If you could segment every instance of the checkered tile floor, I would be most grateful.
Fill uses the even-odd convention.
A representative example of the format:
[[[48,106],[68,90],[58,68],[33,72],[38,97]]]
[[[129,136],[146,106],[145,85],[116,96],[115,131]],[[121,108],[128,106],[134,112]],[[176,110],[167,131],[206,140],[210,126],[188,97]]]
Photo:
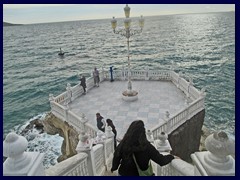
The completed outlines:
[[[103,116],[106,121],[107,118],[112,119],[117,131],[117,138],[121,139],[132,121],[139,119],[144,120],[146,129],[150,129],[162,122],[166,111],[169,111],[170,115],[173,115],[181,110],[185,105],[185,96],[173,83],[165,81],[133,81],[133,90],[138,91],[138,100],[133,102],[125,102],[122,98],[122,92],[127,89],[127,81],[115,81],[113,82],[105,81],[100,84],[100,87],[95,87],[89,90],[86,95],[83,95],[75,100],[71,103],[69,105],[72,111],[77,114],[84,113],[89,121],[92,125],[96,126],[96,113],[99,112]]]

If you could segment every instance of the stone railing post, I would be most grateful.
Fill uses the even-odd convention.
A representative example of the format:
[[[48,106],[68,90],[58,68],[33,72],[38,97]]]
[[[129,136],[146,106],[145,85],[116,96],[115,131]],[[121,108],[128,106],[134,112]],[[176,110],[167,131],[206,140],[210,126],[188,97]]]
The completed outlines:
[[[164,121],[166,122],[167,126],[166,132],[168,132],[172,129],[171,128],[169,121],[170,115],[169,111],[166,111],[164,115]]]
[[[145,68],[145,80],[149,80],[149,67],[147,65]]]
[[[93,144],[92,140],[90,140],[88,135],[83,132],[79,134],[79,140],[78,144],[76,148],[77,153],[79,153],[83,152],[87,154],[88,155],[87,162],[89,172],[89,176],[93,176],[94,174],[94,168],[92,160],[92,152],[91,154],[92,146],[92,142]]]
[[[44,155],[43,153],[35,152],[24,152],[27,148],[28,144],[27,139],[22,136],[20,136],[13,132],[10,132],[6,137],[3,143],[3,155],[4,157],[8,157],[4,163],[3,164],[3,175],[6,176],[45,176],[45,174],[43,166],[43,161]]]
[[[71,84],[69,83],[67,83],[67,85],[66,89],[68,98],[67,103],[67,104],[71,102],[72,100],[72,95]]]
[[[54,98],[53,94],[49,94],[49,99],[51,110],[53,110],[55,108],[51,106],[53,106],[51,102],[54,102],[55,100],[55,96]]]
[[[161,132],[158,136],[158,140],[157,138],[154,142],[154,144],[156,148],[159,152],[169,152],[169,154],[171,150],[172,151],[171,145],[170,144],[168,140],[168,136],[165,132]]]
[[[105,163],[107,171],[110,171],[112,165],[112,161],[113,160],[109,161],[109,157],[112,153],[113,156],[114,150],[114,142],[115,144],[114,139],[115,141],[114,137],[114,133],[112,132],[112,128],[110,126],[106,126],[105,131],[105,135],[107,139],[111,139],[111,148],[107,147],[107,144],[105,140],[104,147],[104,151]],[[110,149],[113,152],[109,152]]]
[[[54,101],[55,99],[55,98],[53,94],[49,94],[49,101]]]
[[[206,139],[205,142],[206,149],[209,151],[199,152],[195,152],[195,153],[191,155],[191,157],[195,166],[195,175],[200,176],[198,175],[205,176],[235,176],[235,159],[230,155],[235,155],[235,143],[234,141],[229,139],[226,133],[222,131],[209,135]]]
[[[178,77],[177,84],[177,88],[181,87],[180,86],[180,81],[182,76],[182,72],[179,72]]]
[[[206,95],[206,91],[205,93],[206,89],[207,88],[203,87],[200,92],[200,96],[205,97]]]
[[[69,122],[68,121],[68,117],[69,105],[67,103],[64,108],[64,115],[65,121]]]
[[[172,149],[170,144],[168,140],[168,136],[165,132],[161,132],[158,136],[156,140],[154,140],[154,145],[155,147],[159,152],[160,153],[164,155],[165,155],[169,154]],[[162,167],[158,165],[156,165],[156,169],[155,170],[156,176],[160,176],[163,175],[167,168],[168,170],[169,166],[170,165],[167,165]]]
[[[193,86],[193,79],[190,75],[189,77],[189,81],[188,86],[187,97],[189,100],[190,96],[190,87]]]
[[[171,61],[171,63],[170,70],[173,71],[175,70],[175,66],[174,61]]]
[[[149,142],[154,143],[154,141],[153,134],[151,130],[147,130],[146,135],[147,139]]]
[[[125,68],[123,64],[122,68],[121,72],[122,70],[122,80],[125,80],[126,79],[125,72]]]
[[[113,138],[114,134],[112,131],[112,128],[110,126],[106,126],[105,131],[105,136],[108,138]]]

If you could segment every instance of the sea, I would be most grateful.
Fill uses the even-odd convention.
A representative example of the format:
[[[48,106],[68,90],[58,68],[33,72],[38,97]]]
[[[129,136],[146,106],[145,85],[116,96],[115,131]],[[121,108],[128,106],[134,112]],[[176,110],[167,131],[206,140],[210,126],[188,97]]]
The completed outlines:
[[[127,63],[127,39],[123,36],[113,33],[111,26],[111,17],[107,19],[35,24],[28,25],[3,27],[3,139],[10,132],[20,133],[33,119],[44,119],[45,115],[50,111],[49,94],[58,95],[65,91],[67,83],[71,83],[72,86],[78,83],[78,73],[90,74],[94,67],[105,68],[112,66],[117,70]],[[199,89],[206,88],[205,106],[206,110],[204,125],[212,131],[224,130],[230,137],[235,139],[235,12],[218,12],[216,13],[166,15],[145,17],[145,25],[142,33],[131,36],[130,41],[130,54],[132,69],[144,69],[147,65],[150,70],[161,70],[168,69],[172,66],[176,72],[182,72],[186,80],[191,75],[195,87]],[[50,135],[33,130],[25,135],[29,142],[27,151],[37,151],[45,153],[44,167],[48,168],[57,162],[57,158],[61,153],[61,146],[63,139],[57,135]],[[132,29],[138,30],[138,18],[132,18]],[[118,30],[124,27],[123,18],[118,18]],[[65,53],[64,57],[58,57],[60,47]]]

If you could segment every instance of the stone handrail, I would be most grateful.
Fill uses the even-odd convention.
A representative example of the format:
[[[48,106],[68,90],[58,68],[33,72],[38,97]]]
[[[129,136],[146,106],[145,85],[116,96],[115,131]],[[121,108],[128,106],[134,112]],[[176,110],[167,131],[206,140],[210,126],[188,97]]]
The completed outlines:
[[[50,101],[51,110],[54,115],[60,119],[64,120],[63,119],[66,117],[66,112],[67,108],[64,106],[54,101]]]
[[[81,84],[78,84],[72,87],[71,88],[72,94],[71,101],[73,101],[84,93],[84,91],[82,87],[82,86],[79,85]]]
[[[66,102],[69,98],[67,92],[65,92],[55,97],[54,100],[55,102],[60,104],[64,104],[64,102]]]
[[[134,80],[171,80],[171,76],[170,71],[166,71],[150,70],[152,71],[146,70],[132,70],[131,73],[131,79]],[[128,75],[128,73],[127,69],[123,69],[125,70],[117,71],[113,71],[113,75],[114,79],[121,80],[126,80]],[[106,77],[106,79],[110,79],[110,73],[107,71],[105,71]]]
[[[132,79],[159,80],[167,80],[171,81],[180,89],[185,93],[187,97],[193,100],[193,101],[188,107],[184,109],[180,112],[167,120],[162,124],[152,129],[153,134],[156,139],[157,134],[161,132],[165,132],[169,133],[178,127],[187,120],[189,119],[195,114],[203,109],[204,109],[204,96],[203,92],[198,91],[195,87],[193,87],[192,81],[187,82],[186,80],[181,77],[181,73],[179,74],[173,71],[163,71],[151,70],[145,69],[147,70],[135,70],[131,72]],[[71,88],[68,84],[67,91],[56,97],[54,101],[59,103],[51,103],[51,106],[53,113],[63,120],[65,120],[71,123],[76,127],[82,130],[85,128],[81,123],[77,116],[70,111],[66,112],[67,108],[59,104],[60,103],[66,104],[72,101],[83,93],[82,87],[78,84]],[[125,79],[127,75],[127,70],[124,69],[120,71],[113,71],[115,79]],[[110,78],[110,72],[104,70],[100,72],[100,81],[104,81],[106,79]],[[94,81],[92,76],[87,79],[87,89],[90,89],[94,87]],[[93,132],[96,130],[89,127],[90,131]],[[71,96],[69,101],[69,95]],[[68,91],[71,90],[71,92]]]
[[[155,165],[157,166],[155,174],[157,176],[194,176],[194,167],[193,165],[186,162],[181,159],[173,159],[172,162],[164,166],[161,166],[157,164]]]
[[[104,152],[104,148],[102,144],[98,144],[95,146],[93,146],[92,151],[92,158],[93,170],[93,174],[96,176],[100,176],[104,175],[104,174],[106,170],[105,161]]]
[[[113,138],[111,138],[107,139],[104,143],[105,143],[104,145],[104,149],[105,155],[104,153],[105,157],[105,162],[107,170],[108,170],[109,172],[112,165],[112,161],[114,150],[114,142]]]
[[[3,143],[3,156],[9,158],[3,164],[5,168],[3,168],[3,173],[5,176],[18,175],[26,175],[31,176],[36,175],[59,176],[103,176],[110,166],[106,168],[109,165],[105,162],[111,162],[113,151],[114,153],[113,144],[113,137],[110,137],[103,142],[87,149],[84,148],[83,152],[78,152],[78,154],[63,161],[49,168],[44,172],[40,171],[43,170],[42,166],[43,156],[37,160],[39,153],[32,156],[31,152],[24,152],[28,144],[26,138],[25,138],[14,133],[9,133]],[[216,132],[206,138],[205,143],[207,151],[200,152],[196,152],[191,155],[194,165],[190,164],[180,159],[175,159],[169,164],[164,166],[160,166],[153,162],[154,172],[156,176],[227,176],[225,175],[235,176],[235,159],[230,155],[235,155],[235,141],[228,138],[227,134],[221,131],[222,132]],[[163,136],[159,136],[162,146],[164,146],[163,140],[166,141],[166,136],[164,140]],[[32,168],[26,169],[26,165],[32,162]],[[164,155],[169,154],[166,152],[159,152]],[[19,149],[15,147],[19,145]],[[170,144],[166,144],[167,147]]]
[[[171,168],[172,168],[175,175],[178,176],[194,176],[194,167],[193,165],[186,162],[180,159],[174,159],[170,164]]]
[[[169,134],[185,122],[199,112],[204,109],[204,97],[202,97],[194,101],[189,105],[181,111],[175,115],[167,119],[165,119],[165,122],[151,129],[154,138],[156,138],[158,137],[156,136],[162,132]]]
[[[88,121],[83,113],[81,117],[80,117],[76,115],[76,114],[71,111],[68,111],[68,115],[67,119],[70,124],[74,126],[74,128],[78,130],[80,132],[85,132],[92,137],[95,137],[96,136],[97,128],[86,122]]]
[[[191,82],[186,81],[185,79],[181,77],[181,73],[179,74],[176,73],[176,72],[168,70],[163,71],[153,70],[132,70],[131,73],[131,79],[134,80],[162,80],[171,81],[181,90],[189,97],[193,100],[199,98],[199,97],[201,94],[193,85],[193,83]],[[121,80],[126,80],[127,78],[127,73],[128,75],[127,69],[124,69],[120,71],[113,71],[113,75],[114,79]],[[106,71],[104,71],[106,79],[110,79],[110,72]]]
[[[87,161],[88,155],[85,153],[78,153],[78,154],[63,161],[45,170],[45,174],[48,176],[89,176],[88,166],[87,165]]]
[[[68,109],[68,107],[62,106],[63,105],[57,103],[54,101],[50,101],[51,110],[54,115],[63,121],[67,121],[71,125],[77,130],[80,131],[84,131],[88,133],[91,137],[95,137],[96,136],[97,128],[86,122],[88,121],[82,113],[82,117],[77,116],[77,115]]]

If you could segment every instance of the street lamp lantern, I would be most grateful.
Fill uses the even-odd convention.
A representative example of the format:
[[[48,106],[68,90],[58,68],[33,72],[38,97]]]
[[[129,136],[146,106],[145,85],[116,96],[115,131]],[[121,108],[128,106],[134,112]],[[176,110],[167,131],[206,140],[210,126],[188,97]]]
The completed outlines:
[[[142,30],[144,26],[144,19],[142,15],[141,16],[139,20],[139,25]]]
[[[130,8],[127,3],[125,9],[124,7],[125,17],[128,18],[130,17]]]
[[[111,22],[113,30],[115,31],[117,24],[117,20],[115,18],[114,16]]]
[[[123,97],[124,100],[128,101],[132,101],[137,99],[138,92],[132,89],[131,74],[131,70],[130,55],[129,51],[130,43],[130,37],[136,34],[140,34],[141,33],[144,26],[144,21],[143,16],[140,17],[139,22],[140,29],[136,30],[131,28],[130,9],[130,8],[127,4],[126,7],[124,9],[125,14],[124,27],[126,28],[122,28],[118,30],[116,30],[117,25],[117,21],[114,16],[111,22],[114,34],[119,34],[127,38],[128,62],[128,81],[127,90],[126,90],[122,93]]]
[[[130,18],[126,18],[124,21],[124,25],[126,30],[130,28],[131,24],[131,19]]]

